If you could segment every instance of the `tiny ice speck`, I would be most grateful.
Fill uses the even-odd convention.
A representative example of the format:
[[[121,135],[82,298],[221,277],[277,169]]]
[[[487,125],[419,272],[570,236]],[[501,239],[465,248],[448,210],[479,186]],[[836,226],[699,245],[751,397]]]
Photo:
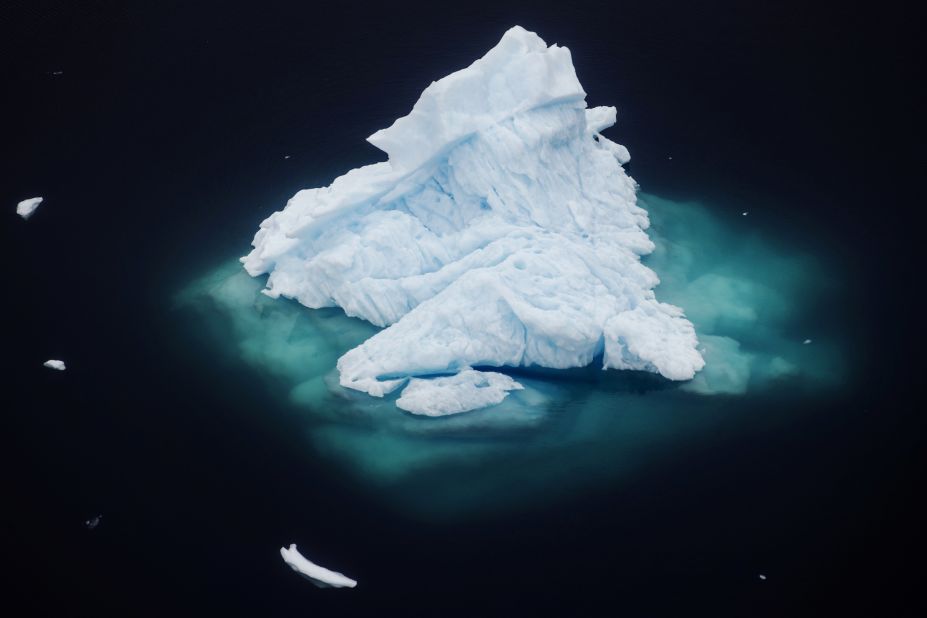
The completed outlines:
[[[89,530],[93,530],[100,525],[102,519],[102,515],[97,515],[92,517],[84,522],[85,527]]]
[[[803,341],[803,345],[807,345],[812,343],[812,340],[810,339],[806,339]]]
[[[768,578],[763,574],[759,574],[758,576],[760,580],[766,581],[765,580]]]
[[[43,365],[48,368],[60,371],[64,371],[66,368],[64,361],[52,359],[44,362]]]

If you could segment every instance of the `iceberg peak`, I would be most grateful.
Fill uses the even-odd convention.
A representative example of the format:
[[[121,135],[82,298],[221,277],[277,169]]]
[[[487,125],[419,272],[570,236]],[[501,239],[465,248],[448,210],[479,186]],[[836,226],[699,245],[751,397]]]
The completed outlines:
[[[588,109],[567,48],[546,45],[538,36],[515,26],[483,58],[427,87],[409,114],[368,139],[388,154],[390,160],[350,171],[325,188],[299,191],[286,206],[263,222],[253,241],[254,250],[241,260],[251,275],[269,274],[265,295],[292,298],[309,308],[336,307],[385,329],[339,358],[340,385],[380,397],[404,387],[397,405],[408,412],[433,416],[457,413],[496,404],[522,385],[485,367],[580,367],[600,358],[604,368],[652,371],[672,380],[689,380],[704,366],[694,328],[680,308],[657,301],[653,289],[660,280],[639,258],[653,251],[647,212],[637,204],[637,184],[621,166],[631,158],[626,148],[599,134],[617,119],[613,106]]]
[[[331,588],[353,588],[357,586],[357,581],[342,574],[317,565],[303,556],[298,550],[296,544],[290,544],[288,548],[280,547],[280,554],[286,564],[292,569],[309,580],[318,587]]]
[[[447,149],[479,131],[515,114],[552,103],[584,100],[586,95],[576,76],[569,49],[555,45],[548,46],[538,35],[515,25],[507,31],[496,46],[469,66],[434,82],[425,89],[409,114],[396,120],[389,128],[380,130],[369,137],[368,141],[388,154],[392,169],[412,170],[438,156]]]

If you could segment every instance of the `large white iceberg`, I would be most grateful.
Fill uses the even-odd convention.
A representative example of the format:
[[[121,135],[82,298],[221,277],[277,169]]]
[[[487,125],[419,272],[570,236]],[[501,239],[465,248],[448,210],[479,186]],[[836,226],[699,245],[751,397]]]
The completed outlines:
[[[428,86],[409,114],[368,139],[390,156],[388,161],[352,170],[324,188],[303,190],[261,224],[249,255],[241,259],[251,276],[268,274],[266,295],[285,296],[311,308],[337,306],[384,329],[339,358],[340,385],[379,397],[405,386],[397,405],[412,413],[434,415],[461,412],[498,403],[518,382],[482,368],[532,366],[563,368],[584,366],[601,356],[604,368],[653,371],[673,380],[689,380],[704,366],[693,326],[680,308],[657,301],[653,289],[660,281],[639,259],[653,250],[646,211],[637,205],[636,184],[621,166],[629,160],[628,150],[599,134],[617,120],[615,107],[588,108],[567,48],[546,45],[537,35],[515,26],[482,59]]]
[[[306,558],[298,551],[296,544],[292,544],[287,548],[280,548],[281,556],[288,566],[310,580],[314,584],[320,587],[331,587],[340,588],[344,587],[353,588],[357,585],[356,581],[342,574],[317,565]]]

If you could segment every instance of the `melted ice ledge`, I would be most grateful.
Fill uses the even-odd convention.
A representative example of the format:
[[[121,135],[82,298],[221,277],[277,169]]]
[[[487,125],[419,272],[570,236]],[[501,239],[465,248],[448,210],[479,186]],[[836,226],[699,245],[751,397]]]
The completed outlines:
[[[410,113],[368,139],[388,154],[390,160],[350,171],[325,188],[303,190],[261,224],[249,255],[241,259],[250,275],[269,274],[265,294],[292,298],[310,308],[338,306],[385,329],[339,358],[340,384],[378,397],[406,386],[396,405],[412,413],[441,416],[496,404],[520,384],[504,375],[472,368],[535,365],[553,368],[583,367],[602,355],[604,368],[647,370],[674,380],[689,380],[704,366],[693,327],[678,307],[656,301],[653,289],[660,280],[639,259],[655,247],[647,235],[648,216],[636,203],[636,183],[620,166],[629,160],[628,150],[598,134],[617,120],[613,106],[588,109],[567,48],[547,45],[535,34],[515,26],[481,60],[428,86]]]

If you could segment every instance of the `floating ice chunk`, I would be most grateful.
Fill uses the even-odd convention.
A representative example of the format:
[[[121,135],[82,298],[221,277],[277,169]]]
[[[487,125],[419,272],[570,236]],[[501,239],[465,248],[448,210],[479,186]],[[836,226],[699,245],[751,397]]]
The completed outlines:
[[[17,214],[19,215],[24,219],[28,219],[36,210],[43,200],[43,197],[34,197],[19,202],[16,209]]]
[[[744,211],[743,213],[742,211],[742,216],[746,216],[750,213],[748,211]]]
[[[759,574],[759,579],[764,581],[768,578],[763,574]]]
[[[414,414],[430,416],[441,416],[470,411],[502,402],[511,390],[520,390],[525,388],[509,376],[495,372],[487,372],[468,369],[455,375],[426,379],[412,378],[396,403],[397,407]]]
[[[284,159],[290,159],[291,157],[291,155],[284,155]]]
[[[85,527],[91,530],[93,530],[100,525],[102,519],[102,515],[97,515],[92,517],[84,522]]]
[[[284,208],[263,222],[253,241],[254,250],[241,260],[250,275],[268,274],[266,295],[291,298],[310,308],[341,306],[346,314],[385,328],[338,360],[340,385],[378,397],[404,387],[399,403],[410,411],[434,415],[459,412],[499,402],[510,388],[500,388],[504,378],[479,377],[492,383],[488,390],[475,384],[476,375],[418,381],[409,378],[453,374],[475,367],[536,366],[561,369],[585,366],[604,354],[605,367],[651,371],[673,380],[689,380],[704,366],[692,325],[679,308],[656,300],[653,289],[660,280],[639,259],[655,249],[647,234],[648,213],[637,204],[637,185],[621,166],[631,158],[626,148],[599,134],[617,119],[615,107],[586,108],[585,94],[576,77],[569,51],[515,26],[482,59],[426,87],[411,113],[368,139],[388,154],[390,160],[350,171],[325,188],[299,191]]]
[[[805,339],[802,343],[804,344],[802,345],[807,345],[812,343],[812,340],[810,339]]]
[[[43,363],[43,366],[60,371],[64,371],[66,368],[64,361],[51,359],[53,360],[48,360]]]
[[[281,548],[280,552],[283,559],[292,569],[305,577],[318,587],[353,588],[357,585],[356,581],[340,573],[335,572],[315,564],[304,557],[297,549],[296,544],[292,544],[287,548]]]

